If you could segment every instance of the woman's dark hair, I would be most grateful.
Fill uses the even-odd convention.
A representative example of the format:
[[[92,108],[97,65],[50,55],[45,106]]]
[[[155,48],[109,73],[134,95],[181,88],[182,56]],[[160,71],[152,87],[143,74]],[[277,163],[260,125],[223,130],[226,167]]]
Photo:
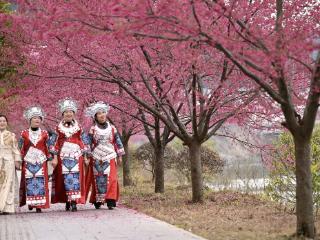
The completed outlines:
[[[6,115],[2,114],[0,114],[0,119],[1,117],[5,118],[5,119],[8,124],[8,117],[7,119]]]

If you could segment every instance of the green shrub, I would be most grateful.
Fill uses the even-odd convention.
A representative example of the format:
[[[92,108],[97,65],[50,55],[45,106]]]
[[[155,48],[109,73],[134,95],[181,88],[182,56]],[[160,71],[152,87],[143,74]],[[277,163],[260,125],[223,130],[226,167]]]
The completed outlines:
[[[225,163],[220,157],[218,153],[211,148],[210,148],[206,146],[201,146],[201,151],[200,149],[201,155],[202,168],[203,176],[204,180],[210,180],[214,175],[222,172],[224,167]],[[175,168],[180,174],[184,175],[189,182],[191,181],[191,169],[189,157],[189,150],[186,146],[177,154],[177,160],[173,163],[175,164]]]
[[[187,147],[182,145],[181,141],[175,141],[169,145],[165,149],[164,156],[165,170],[171,169],[174,174],[177,178],[180,183],[190,182],[191,178],[190,174],[191,170],[189,158],[189,151]],[[201,155],[203,172],[203,176],[205,180],[209,180],[216,174],[222,172],[225,162],[221,160],[217,152],[212,148],[213,144],[207,145],[201,146]],[[145,143],[138,148],[134,154],[134,158],[141,164],[142,164],[144,169],[149,171],[152,175],[152,179],[154,180],[154,152],[151,143]]]
[[[138,163],[142,164],[143,168],[148,171],[152,174],[152,180],[154,180],[155,176],[155,161],[154,150],[150,142],[144,144],[137,148],[134,154],[134,157],[137,162],[138,160]],[[164,154],[164,159],[165,169],[169,169],[172,168],[173,162],[176,158],[177,152],[171,147],[167,146],[165,149]]]
[[[272,157],[270,161],[270,166],[271,170],[270,175],[270,181],[267,188],[267,195],[276,201],[294,206],[296,201],[296,185],[294,153],[294,144],[292,136],[289,132],[286,132],[281,134],[276,142],[274,143],[275,149],[272,154]],[[314,130],[311,142],[311,164],[312,180],[313,188],[314,206],[318,209],[320,202],[320,175],[319,171],[320,165],[320,127],[318,124]]]

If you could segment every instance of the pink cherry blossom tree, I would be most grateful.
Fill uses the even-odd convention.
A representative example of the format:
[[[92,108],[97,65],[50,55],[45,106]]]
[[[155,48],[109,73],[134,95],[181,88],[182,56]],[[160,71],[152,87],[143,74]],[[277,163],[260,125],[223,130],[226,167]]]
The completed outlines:
[[[75,80],[91,80],[116,84],[145,111],[161,120],[166,127],[189,147],[193,196],[193,202],[203,201],[203,186],[200,153],[200,145],[210,138],[225,123],[237,115],[246,111],[248,106],[257,95],[257,86],[246,82],[246,77],[235,70],[234,64],[215,49],[204,48],[196,43],[173,43],[156,40],[145,40],[135,36],[125,34],[125,25],[129,22],[124,18],[119,18],[116,14],[119,2],[95,2],[59,1],[59,4],[52,4],[45,1],[21,2],[21,12],[26,14],[25,26],[39,43],[37,50],[37,60],[34,64],[38,67],[34,73],[45,76],[52,76]],[[39,25],[39,20],[47,26]],[[121,27],[121,31],[114,30]],[[238,82],[239,77],[244,80]]]
[[[190,148],[192,169],[193,201],[202,201],[201,161],[198,154],[199,146],[228,120],[246,109],[254,94],[256,87],[262,89],[263,94],[269,96],[272,103],[269,107],[282,111],[282,125],[288,129],[294,138],[297,188],[297,234],[312,238],[315,234],[312,200],[312,189],[310,169],[310,141],[319,105],[320,58],[319,53],[319,2],[312,0],[283,1],[213,0],[187,0],[171,1],[167,0],[75,1],[26,1],[20,0],[19,5],[21,13],[25,16],[23,26],[37,42],[42,42],[37,46],[38,61],[33,63],[37,67],[36,74],[48,76],[48,59],[56,64],[56,68],[49,68],[56,76],[113,83],[117,85],[146,111],[156,116],[178,137]],[[53,58],[57,52],[64,53],[64,58]],[[204,94],[208,88],[210,93]]]
[[[262,89],[282,112],[283,125],[293,135],[295,146],[295,158],[297,194],[296,208],[297,214],[297,235],[314,238],[315,233],[312,198],[312,187],[310,167],[310,141],[315,122],[319,104],[320,68],[319,40],[320,32],[320,2],[311,0],[303,1],[286,1],[282,0],[270,1],[249,1],[245,0],[219,1],[198,0],[182,1],[174,1],[136,1],[130,7],[126,6],[122,14],[128,18],[131,26],[126,28],[135,36],[160,39],[178,42],[191,42],[203,45],[210,49],[215,49],[221,52],[230,61],[248,78]]]

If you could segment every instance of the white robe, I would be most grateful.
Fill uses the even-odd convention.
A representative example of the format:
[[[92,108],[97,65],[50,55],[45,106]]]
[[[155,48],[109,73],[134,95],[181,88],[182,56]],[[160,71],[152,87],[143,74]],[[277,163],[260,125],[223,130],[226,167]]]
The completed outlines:
[[[11,213],[15,212],[15,203],[17,202],[18,196],[17,181],[17,177],[15,169],[15,162],[21,162],[20,152],[19,152],[16,139],[15,134],[6,130],[0,133],[0,212],[4,212]]]

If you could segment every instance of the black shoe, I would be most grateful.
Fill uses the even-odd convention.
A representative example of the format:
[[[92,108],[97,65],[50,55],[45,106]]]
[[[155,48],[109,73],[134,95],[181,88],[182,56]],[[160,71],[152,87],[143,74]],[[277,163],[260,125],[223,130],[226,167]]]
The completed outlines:
[[[101,202],[95,202],[93,203],[95,207],[95,209],[100,209],[100,208],[102,204]]]
[[[116,207],[116,201],[112,199],[107,199],[106,203],[107,202],[108,209],[111,210],[115,207]]]
[[[77,210],[77,206],[75,201],[72,201],[71,204],[71,210],[72,212],[76,212]]]
[[[43,212],[42,211],[41,208],[36,208],[36,212],[39,213]]]
[[[68,211],[70,211],[70,202],[66,202],[65,210]]]
[[[28,206],[28,210],[31,211],[33,210],[33,207],[32,206]]]

